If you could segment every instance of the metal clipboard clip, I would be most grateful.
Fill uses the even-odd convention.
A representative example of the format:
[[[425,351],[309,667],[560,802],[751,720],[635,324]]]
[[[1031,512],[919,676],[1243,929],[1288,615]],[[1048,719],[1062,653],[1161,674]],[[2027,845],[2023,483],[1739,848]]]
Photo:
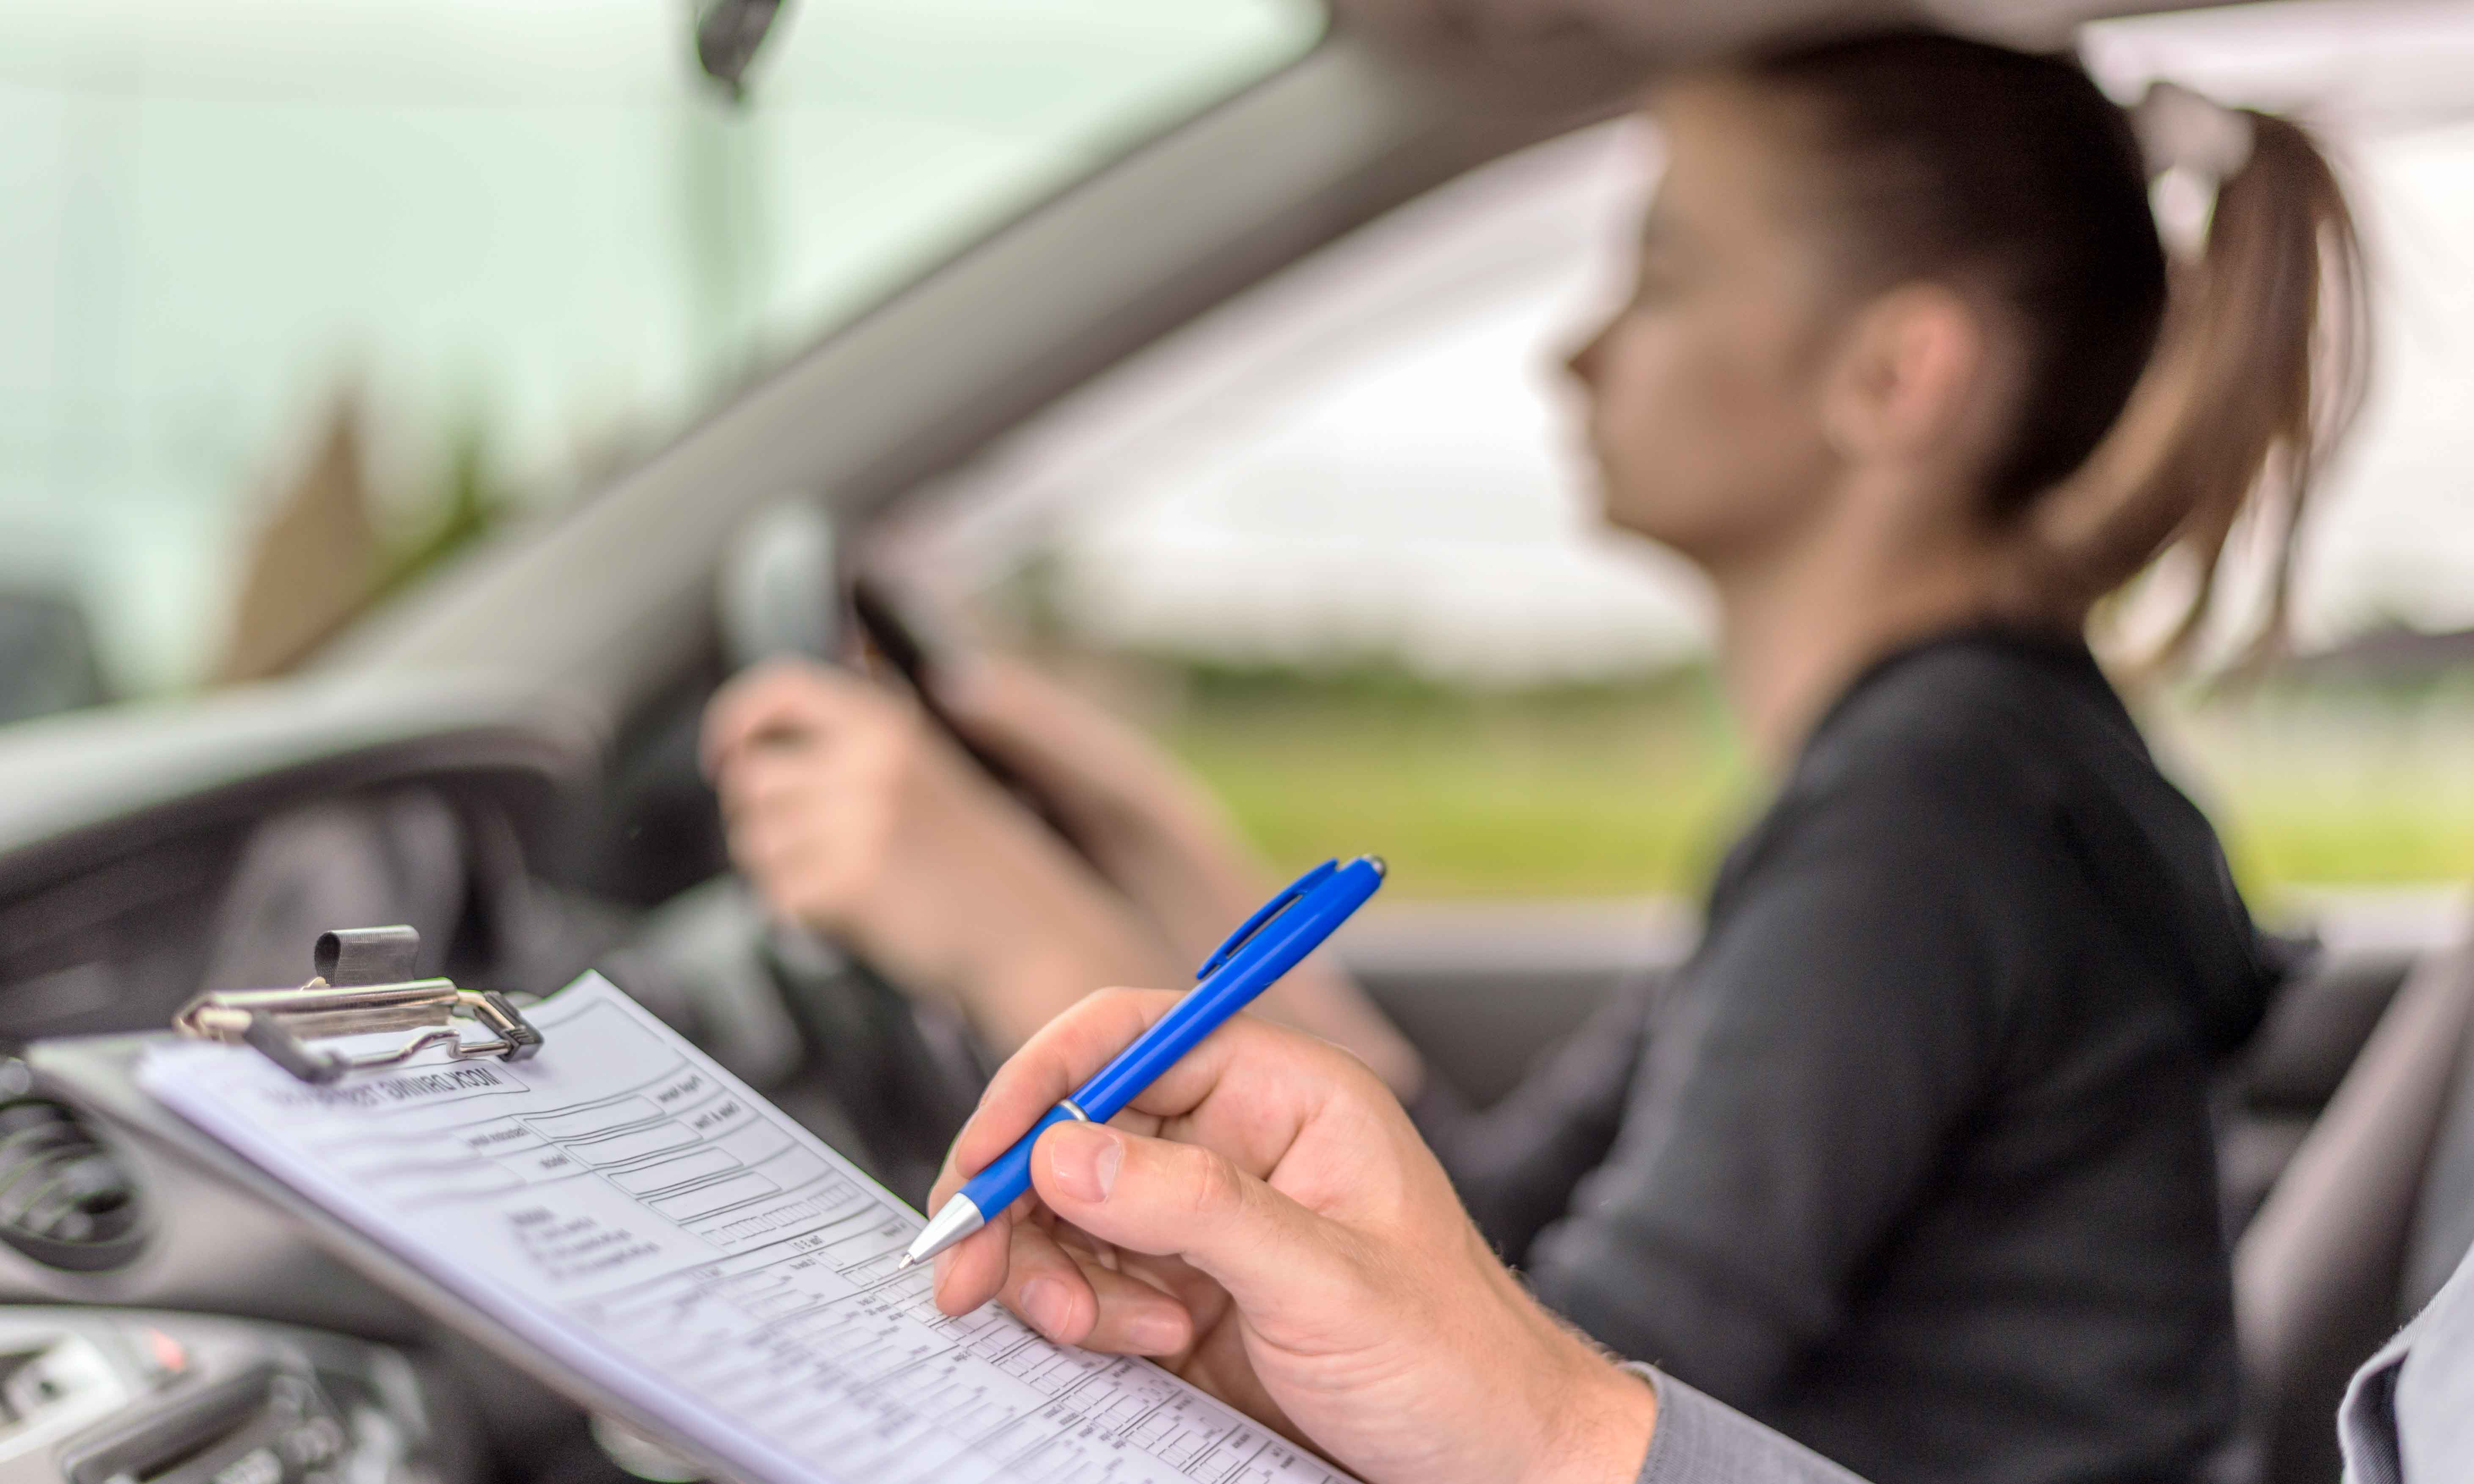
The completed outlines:
[[[417,929],[400,925],[330,931],[319,937],[312,956],[316,976],[298,988],[204,992],[189,1001],[173,1018],[173,1030],[185,1036],[252,1046],[305,1083],[329,1085],[350,1074],[399,1065],[431,1047],[448,1047],[457,1060],[488,1057],[509,1061],[524,1060],[539,1052],[544,1037],[500,992],[462,990],[447,978],[412,979],[420,942]],[[311,1047],[308,1040],[400,1030],[423,1030],[400,1046],[382,1052],[349,1055]],[[455,1025],[459,1017],[491,1032],[492,1039],[466,1042]]]

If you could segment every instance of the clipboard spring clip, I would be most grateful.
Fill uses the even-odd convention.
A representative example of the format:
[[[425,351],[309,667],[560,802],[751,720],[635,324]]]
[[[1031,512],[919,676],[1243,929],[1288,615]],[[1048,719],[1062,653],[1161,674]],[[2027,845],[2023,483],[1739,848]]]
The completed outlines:
[[[462,990],[447,978],[413,979],[420,943],[417,929],[399,925],[329,931],[319,937],[312,956],[316,976],[298,988],[209,991],[192,998],[174,1017],[173,1029],[182,1036],[252,1046],[306,1083],[329,1085],[353,1073],[397,1066],[432,1048],[446,1047],[456,1060],[489,1057],[513,1062],[533,1057],[544,1043],[542,1035],[502,992]],[[311,1047],[311,1039],[416,1029],[422,1033],[391,1050],[352,1055]],[[457,1021],[480,1025],[492,1038],[471,1041],[464,1039]]]

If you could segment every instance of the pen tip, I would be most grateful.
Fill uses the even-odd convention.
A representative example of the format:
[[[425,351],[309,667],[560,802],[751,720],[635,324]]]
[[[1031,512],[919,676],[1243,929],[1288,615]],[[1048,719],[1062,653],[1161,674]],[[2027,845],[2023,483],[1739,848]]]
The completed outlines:
[[[914,1264],[916,1260],[915,1256],[907,1253],[901,1259],[897,1266],[897,1271],[909,1268]]]

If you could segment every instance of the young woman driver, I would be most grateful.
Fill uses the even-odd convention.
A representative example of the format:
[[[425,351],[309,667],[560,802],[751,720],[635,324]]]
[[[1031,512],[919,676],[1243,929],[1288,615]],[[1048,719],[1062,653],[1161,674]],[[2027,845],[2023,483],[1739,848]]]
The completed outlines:
[[[1591,1334],[1880,1480],[2124,1480],[2188,1476],[2229,1433],[2236,1366],[2206,1100],[2210,1065],[2253,1029],[2275,975],[2203,816],[2162,777],[2081,637],[2093,606],[2170,552],[2196,587],[2177,644],[2208,621],[2217,560],[2238,517],[2266,521],[2279,598],[2311,480],[2358,399],[2362,272],[2349,214],[2330,169],[2295,126],[2165,90],[2130,117],[2071,62],[1933,35],[1896,33],[1777,51],[1669,82],[1650,107],[1667,150],[1632,299],[1576,356],[1608,520],[1695,561],[1718,595],[1720,664],[1734,709],[1778,791],[1716,878],[1701,947],[1661,992],[1615,1005],[1495,1109],[1465,1110],[1337,969],[1300,972],[1264,1009],[1358,1053],[1414,1109],[1480,1228],[1546,1304]],[[1005,1052],[1097,985],[1172,984],[1270,885],[1199,791],[1134,735],[1016,668],[989,664],[945,698],[1058,808],[1098,866],[1072,857],[892,695],[813,669],[751,675],[715,703],[706,742],[739,862],[778,912],[837,936],[915,992],[953,1001]],[[1113,1305],[1104,1330],[1087,1285],[1028,1282],[1009,1292],[1031,1322],[1062,1340],[1175,1355],[1194,1335],[1176,1303]],[[2221,178],[2202,249],[2169,258],[2151,212],[2142,134],[2176,163]]]

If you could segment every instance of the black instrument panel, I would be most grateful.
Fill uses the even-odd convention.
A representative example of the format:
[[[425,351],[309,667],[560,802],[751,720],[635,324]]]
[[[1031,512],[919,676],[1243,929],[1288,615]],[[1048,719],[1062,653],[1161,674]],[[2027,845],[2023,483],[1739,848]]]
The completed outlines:
[[[36,1484],[463,1484],[476,1474],[478,1436],[462,1414],[462,1399],[395,1349],[284,1326],[140,1309],[0,1306],[0,1477]]]

